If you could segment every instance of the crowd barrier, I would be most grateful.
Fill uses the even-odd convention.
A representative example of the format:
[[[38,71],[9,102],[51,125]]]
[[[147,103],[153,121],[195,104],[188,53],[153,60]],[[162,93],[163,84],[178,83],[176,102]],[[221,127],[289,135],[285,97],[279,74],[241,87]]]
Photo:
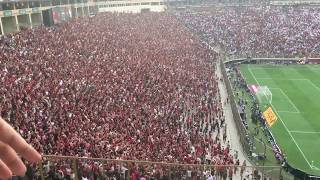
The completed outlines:
[[[235,100],[234,92],[233,91],[230,80],[228,78],[226,70],[225,65],[222,59],[220,61],[220,66],[223,77],[224,82],[226,86],[227,92],[229,96],[229,99],[233,116],[234,120],[235,123],[238,131],[241,144],[244,150],[250,159],[252,151],[250,147],[249,143],[246,139],[246,137],[248,137],[247,129],[246,128],[243,124],[241,119],[237,104]],[[235,61],[242,61],[246,59],[235,59],[237,60],[232,60]]]
[[[236,179],[238,179],[242,177],[246,179],[257,179],[258,175],[261,179],[269,177],[273,174],[279,174],[279,178],[281,175],[281,166],[252,166],[220,165],[198,164],[184,164],[176,163],[154,162],[148,161],[126,160],[81,157],[48,155],[44,155],[42,161],[37,167],[41,178],[38,179],[50,179],[50,173],[48,173],[49,169],[55,169],[58,173],[61,166],[66,167],[70,167],[70,173],[74,175],[69,179],[82,179],[83,169],[84,171],[83,163],[90,165],[95,164],[101,168],[99,175],[94,179],[114,179],[112,178],[127,180],[131,179],[132,167],[139,167],[140,171],[143,169],[145,179],[160,179],[154,173],[156,169],[160,169],[163,171],[161,179],[207,179],[208,172],[214,172],[216,179],[225,179],[225,177]],[[111,172],[103,168],[112,166],[115,167],[120,167],[123,171],[118,174]],[[262,170],[266,173],[261,174]],[[230,176],[230,171],[232,172]]]

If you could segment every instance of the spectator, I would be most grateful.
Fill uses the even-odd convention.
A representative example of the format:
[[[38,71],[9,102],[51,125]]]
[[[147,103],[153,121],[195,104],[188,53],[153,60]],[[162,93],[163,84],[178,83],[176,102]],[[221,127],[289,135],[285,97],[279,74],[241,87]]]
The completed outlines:
[[[259,6],[257,7],[232,7],[213,13],[205,12],[188,12],[176,13],[176,16],[181,20],[211,46],[224,50],[229,56],[242,57],[297,57],[295,56],[305,57],[320,56],[319,51],[320,45],[318,40],[320,36],[320,18],[319,20],[320,11],[315,7],[294,6],[264,7]]]
[[[0,99],[1,115],[30,143],[39,151],[44,154],[96,157],[114,159],[159,161],[175,163],[205,163],[205,155],[210,153],[211,163],[233,164],[233,157],[221,145],[219,133],[224,121],[214,69],[216,54],[207,48],[185,27],[173,16],[166,14],[147,13],[149,14],[100,14],[96,16],[77,19],[50,28],[42,27],[0,37],[0,84]],[[47,177],[56,178],[71,177],[76,175],[70,172],[71,162],[58,161],[48,168]],[[102,165],[87,161],[77,163],[80,177],[89,179],[104,174],[99,170]],[[106,174],[110,177],[124,176],[122,165],[108,164]],[[137,173],[129,173],[131,177],[141,178],[152,173],[133,166]],[[159,175],[166,177],[165,173]]]
[[[7,179],[13,175],[24,175],[26,171],[26,168],[22,161],[18,156],[17,153],[26,159],[31,162],[37,162],[41,160],[40,154],[29,145],[25,141],[14,129],[1,118],[0,119],[0,134],[1,132],[0,139],[0,179]]]

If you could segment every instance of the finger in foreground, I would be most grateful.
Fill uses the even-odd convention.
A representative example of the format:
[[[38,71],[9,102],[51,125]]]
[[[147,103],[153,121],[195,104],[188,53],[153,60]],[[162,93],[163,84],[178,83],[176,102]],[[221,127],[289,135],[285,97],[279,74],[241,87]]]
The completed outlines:
[[[11,171],[3,162],[3,161],[0,160],[0,179],[3,180],[7,180],[12,176],[12,172]]]
[[[2,162],[6,164],[6,165],[11,171],[14,175],[23,176],[24,176],[25,172],[26,172],[26,168],[19,156],[16,153],[10,146],[1,142],[0,143],[0,158],[2,161]]]
[[[13,148],[16,152],[27,160],[31,162],[37,162],[41,160],[41,155],[20,136],[15,130],[0,117],[0,141],[1,141],[6,144],[7,144]]]

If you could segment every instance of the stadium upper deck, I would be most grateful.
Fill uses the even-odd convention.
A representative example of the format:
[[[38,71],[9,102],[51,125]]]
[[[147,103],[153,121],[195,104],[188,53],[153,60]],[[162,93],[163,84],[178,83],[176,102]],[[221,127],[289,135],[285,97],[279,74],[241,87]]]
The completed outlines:
[[[99,12],[128,12],[137,13],[143,11],[164,11],[165,7],[163,0],[144,0],[122,1],[116,1],[76,0],[60,0],[38,1],[28,1],[24,0],[20,1],[0,1],[0,35],[2,35],[20,31],[22,29],[35,27],[41,25],[51,26],[52,25],[60,22],[65,21],[73,17],[79,17],[93,15]]]

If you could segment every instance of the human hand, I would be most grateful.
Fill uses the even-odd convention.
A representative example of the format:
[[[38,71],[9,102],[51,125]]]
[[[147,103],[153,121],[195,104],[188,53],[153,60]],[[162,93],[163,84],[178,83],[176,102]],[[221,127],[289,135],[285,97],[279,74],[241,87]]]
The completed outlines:
[[[41,156],[31,145],[27,144],[25,140],[6,122],[0,117],[0,179],[5,180],[9,179],[13,175],[18,175],[22,176],[26,173],[26,168],[19,156],[16,154],[18,154],[30,162],[37,162],[41,160]]]

